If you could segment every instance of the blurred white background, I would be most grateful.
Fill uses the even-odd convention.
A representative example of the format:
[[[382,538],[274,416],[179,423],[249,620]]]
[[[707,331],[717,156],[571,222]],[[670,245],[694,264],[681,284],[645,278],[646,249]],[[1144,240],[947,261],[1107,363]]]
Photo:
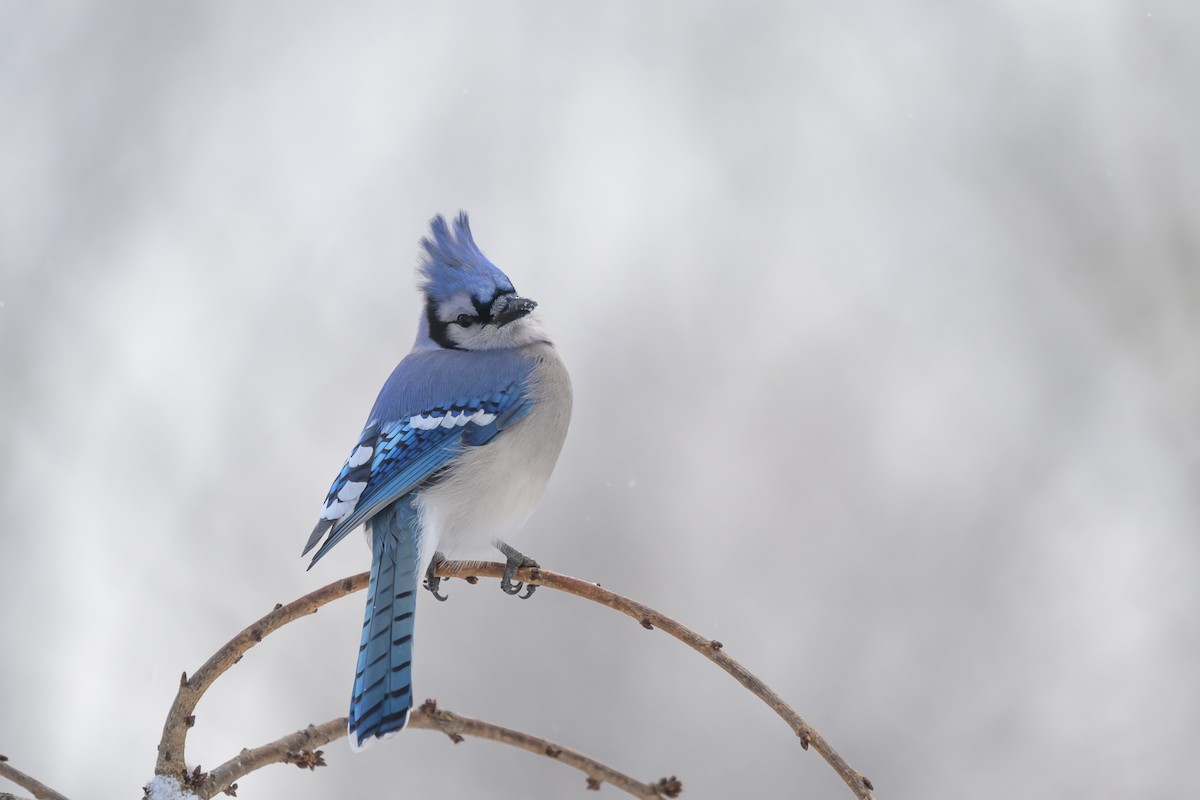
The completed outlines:
[[[2,3],[0,8],[0,509],[6,522],[0,566],[0,754],[71,797],[138,797],[179,677],[269,608],[369,565],[357,535],[308,573],[299,550],[381,384],[416,333],[416,245],[432,214],[469,210],[480,246],[540,308],[574,375],[577,412],[554,481],[518,546],[548,567],[621,590],[720,640],[810,720],[886,797],[1180,797],[1192,790],[1200,706],[1200,416],[1200,6],[1189,0],[968,0],[964,2],[259,3],[255,2]],[[450,603],[420,602],[415,691],[447,708],[556,739],[644,780],[678,773],[689,798],[851,796],[833,772],[760,703],[704,659],[623,617],[548,590],[522,604],[490,584],[449,583]],[[188,757],[209,768],[246,747],[345,713],[359,637],[361,594],[286,629],[252,652],[201,703]],[[355,756],[343,740],[326,747],[328,769],[268,768],[240,781],[239,797],[585,797],[583,777],[561,765],[493,744],[416,731]]]

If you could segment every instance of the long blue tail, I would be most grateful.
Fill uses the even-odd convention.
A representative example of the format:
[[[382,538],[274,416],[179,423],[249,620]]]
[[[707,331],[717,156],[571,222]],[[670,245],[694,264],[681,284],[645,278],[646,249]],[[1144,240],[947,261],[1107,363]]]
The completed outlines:
[[[358,750],[373,737],[385,737],[405,727],[413,700],[411,681],[412,645],[420,563],[417,513],[407,498],[398,501],[382,511],[371,520],[373,558],[360,648],[348,723],[350,741]]]

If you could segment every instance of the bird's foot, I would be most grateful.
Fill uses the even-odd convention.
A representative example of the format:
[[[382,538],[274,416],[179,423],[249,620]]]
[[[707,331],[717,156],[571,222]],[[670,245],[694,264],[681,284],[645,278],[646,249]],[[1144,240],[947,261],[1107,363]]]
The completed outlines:
[[[428,568],[427,567],[424,583],[424,588],[431,592],[436,599],[440,601],[444,601],[448,599],[448,595],[439,594],[438,590],[443,579],[435,574],[438,567],[448,559],[440,552],[435,552]]]
[[[527,591],[520,599],[528,599],[537,588],[535,584],[530,584],[526,587],[524,583],[519,581],[514,583],[513,579],[520,568],[536,568],[540,566],[538,562],[524,555],[505,543],[497,540],[494,544],[506,558],[505,570],[501,582],[501,588],[507,595],[518,595],[524,587]]]

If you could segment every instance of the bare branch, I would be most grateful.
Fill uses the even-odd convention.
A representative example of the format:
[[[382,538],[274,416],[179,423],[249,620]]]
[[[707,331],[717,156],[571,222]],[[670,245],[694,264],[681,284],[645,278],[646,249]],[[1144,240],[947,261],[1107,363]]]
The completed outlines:
[[[630,616],[647,629],[658,628],[681,641],[719,666],[764,702],[789,725],[799,738],[803,749],[813,748],[829,763],[860,800],[871,800],[874,787],[868,779],[852,768],[814,728],[761,680],[725,653],[720,642],[705,638],[671,618],[649,607],[594,584],[539,568],[524,568],[519,571],[517,577],[525,582],[560,590],[601,604]],[[502,577],[505,565],[498,563],[447,562],[437,568],[437,574],[443,578]]]
[[[286,605],[277,605],[275,609],[239,633],[219,650],[198,670],[189,678],[185,672],[182,676],[178,693],[167,717],[158,749],[158,756],[155,773],[180,777],[186,772],[184,757],[187,730],[195,723],[194,710],[201,697],[213,682],[265,636],[294,619],[314,613],[323,605],[333,600],[366,588],[369,576],[367,572],[334,582]]]
[[[196,790],[201,798],[210,798],[225,791],[240,778],[264,766],[275,763],[288,763],[293,754],[305,752],[313,753],[316,748],[347,735],[347,718],[341,717],[319,725],[312,725],[255,749],[244,749],[235,757],[209,772],[203,787]]]
[[[156,774],[170,775],[187,780],[184,752],[187,731],[195,722],[193,712],[201,697],[218,677],[268,634],[299,617],[314,613],[324,604],[364,588],[370,578],[367,572],[325,586],[285,606],[280,605],[229,641],[190,677],[184,675],[164,728]],[[508,744],[559,760],[586,773],[591,787],[606,782],[640,798],[675,797],[679,792],[679,783],[674,777],[663,779],[652,785],[642,783],[601,763],[547,740],[480,720],[463,717],[438,709],[432,700],[410,714],[409,727],[439,730],[459,741],[465,734]],[[263,766],[281,762],[298,763],[298,754],[316,755],[315,748],[346,735],[346,718],[341,718],[295,732],[258,748],[242,750],[239,755],[207,774],[198,786],[192,781],[188,787],[204,799],[225,791],[241,777]]]
[[[10,765],[6,757],[0,755],[0,776],[31,792],[36,800],[67,800],[64,796]],[[22,799],[6,793],[0,793],[0,799],[9,798]]]
[[[681,786],[675,778],[663,779],[652,785],[640,782],[601,763],[548,740],[479,720],[461,716],[439,708],[434,700],[427,700],[421,707],[411,711],[407,728],[441,731],[457,744],[469,736],[499,742],[559,761],[584,773],[588,778],[588,786],[597,788],[605,782],[641,800],[657,800],[678,796]],[[320,752],[316,748],[346,735],[347,718],[341,717],[316,726],[309,727],[252,750],[246,748],[235,758],[211,771],[199,793],[201,798],[211,798],[224,791],[236,780],[264,766],[275,763],[292,763],[311,768],[324,763]]]
[[[873,787],[869,780],[853,769],[811,725],[758,678],[724,652],[722,643],[706,638],[652,608],[594,584],[539,568],[525,568],[518,572],[519,580],[556,589],[596,602],[630,616],[647,629],[660,628],[718,665],[764,702],[791,727],[805,749],[813,748],[831,765],[859,800],[872,800]],[[298,617],[313,613],[323,604],[366,587],[370,575],[365,572],[328,585],[285,606],[280,606],[234,637],[189,679],[185,674],[164,728],[156,774],[185,775],[184,748],[187,729],[195,722],[191,712],[212,682],[266,635]],[[311,726],[255,750],[247,750],[214,772],[221,774],[222,790],[240,776],[269,763],[285,760],[272,755],[303,750],[306,740],[312,748],[344,735],[344,723],[336,734],[325,729],[340,720],[334,720],[317,727]],[[445,578],[503,577],[504,565],[492,562],[442,562],[436,573]],[[442,712],[436,714],[445,716],[436,725],[430,716],[428,726],[449,732],[447,718],[479,726],[470,735],[501,741],[536,752],[548,753],[505,738],[502,734],[484,735],[481,730],[496,732],[508,729]],[[670,797],[677,787],[673,779],[665,779],[650,787],[622,776],[635,790],[624,789],[637,796]],[[589,774],[589,787],[596,779],[584,762],[619,776],[615,771],[580,756],[576,767]],[[424,717],[414,711],[410,725],[425,728]],[[537,738],[514,731],[510,732],[528,742],[541,742]],[[571,752],[551,743],[545,745],[562,755]],[[604,780],[622,789],[621,781],[606,776]],[[637,794],[648,789],[651,795]]]
[[[446,734],[457,744],[465,736],[472,736],[506,744],[557,760],[587,774],[589,788],[598,789],[600,784],[608,783],[630,795],[647,800],[656,800],[662,797],[677,797],[681,788],[674,776],[651,785],[642,783],[579,753],[538,737],[439,709],[434,701],[428,700],[413,714],[409,724],[414,727],[438,730]]]

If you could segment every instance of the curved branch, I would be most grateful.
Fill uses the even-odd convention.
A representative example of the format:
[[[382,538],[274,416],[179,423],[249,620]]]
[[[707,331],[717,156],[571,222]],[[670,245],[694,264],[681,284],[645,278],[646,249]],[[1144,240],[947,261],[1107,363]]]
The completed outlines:
[[[195,723],[194,710],[201,697],[213,682],[265,636],[294,619],[314,613],[323,605],[333,600],[365,588],[368,582],[369,573],[363,573],[330,584],[286,605],[277,605],[275,609],[239,633],[212,656],[189,678],[185,672],[182,676],[179,690],[167,717],[158,749],[158,756],[155,773],[182,777],[186,772],[184,757],[187,730]]]
[[[724,652],[721,642],[705,638],[673,619],[649,607],[595,584],[535,567],[518,570],[517,577],[525,582],[556,589],[601,604],[630,616],[647,629],[658,628],[681,641],[719,666],[765,703],[788,724],[799,738],[803,749],[813,748],[827,761],[860,800],[871,800],[874,787],[868,779],[851,767],[845,760],[809,723],[763,682]],[[499,563],[447,562],[437,568],[437,575],[445,578],[502,577],[505,565]]]
[[[0,776],[31,792],[36,800],[67,800],[63,795],[22,772],[9,764],[6,757],[0,755]],[[4,797],[6,793],[0,793],[0,798]],[[9,793],[8,797],[15,797]]]
[[[718,665],[764,702],[789,725],[799,738],[803,749],[813,748],[831,765],[859,800],[872,800],[873,786],[869,780],[851,767],[816,730],[762,681],[725,653],[720,642],[703,637],[675,620],[649,607],[595,584],[536,567],[519,569],[517,577],[525,582],[552,588],[601,604],[630,616],[647,629],[660,628]],[[233,638],[207,661],[190,679],[184,674],[178,694],[169,714],[160,745],[156,774],[186,776],[183,754],[187,729],[195,722],[192,713],[199,699],[216,678],[237,661],[266,635],[298,617],[313,613],[326,603],[366,587],[370,575],[364,572],[328,585],[285,606],[281,605]],[[446,578],[502,577],[505,565],[493,562],[447,562],[437,568],[437,575]],[[310,728],[289,736],[304,735]]]
[[[407,724],[409,728],[442,731],[456,744],[471,736],[506,744],[557,760],[588,775],[588,788],[598,789],[605,782],[642,800],[659,800],[678,796],[681,786],[674,777],[663,779],[652,785],[645,784],[581,754],[539,737],[479,720],[461,716],[439,708],[434,700],[427,700],[421,707],[412,711]],[[255,749],[245,749],[237,756],[209,773],[200,794],[202,798],[211,798],[227,789],[239,778],[262,767],[275,763],[291,763],[312,768],[323,764],[322,753],[313,749],[347,735],[347,717],[341,717],[316,726],[312,725]]]
[[[187,732],[195,722],[193,712],[200,698],[216,679],[271,632],[296,619],[316,612],[321,606],[366,587],[370,576],[366,572],[330,584],[286,605],[279,605],[231,639],[189,678],[185,673],[175,700],[169,712],[160,744],[156,774],[173,776],[184,781],[199,797],[210,798],[226,790],[239,778],[270,763],[288,762],[311,766],[323,764],[313,749],[346,735],[345,717],[300,730],[252,750],[248,749],[200,778],[199,786],[194,776],[190,780],[183,760]],[[637,797],[649,800],[678,796],[681,786],[673,776],[649,785],[636,780],[601,763],[555,743],[522,732],[437,709],[436,703],[428,701],[410,714],[408,726],[442,731],[458,742],[465,734],[508,744],[558,760],[587,774],[590,789],[606,782]]]

